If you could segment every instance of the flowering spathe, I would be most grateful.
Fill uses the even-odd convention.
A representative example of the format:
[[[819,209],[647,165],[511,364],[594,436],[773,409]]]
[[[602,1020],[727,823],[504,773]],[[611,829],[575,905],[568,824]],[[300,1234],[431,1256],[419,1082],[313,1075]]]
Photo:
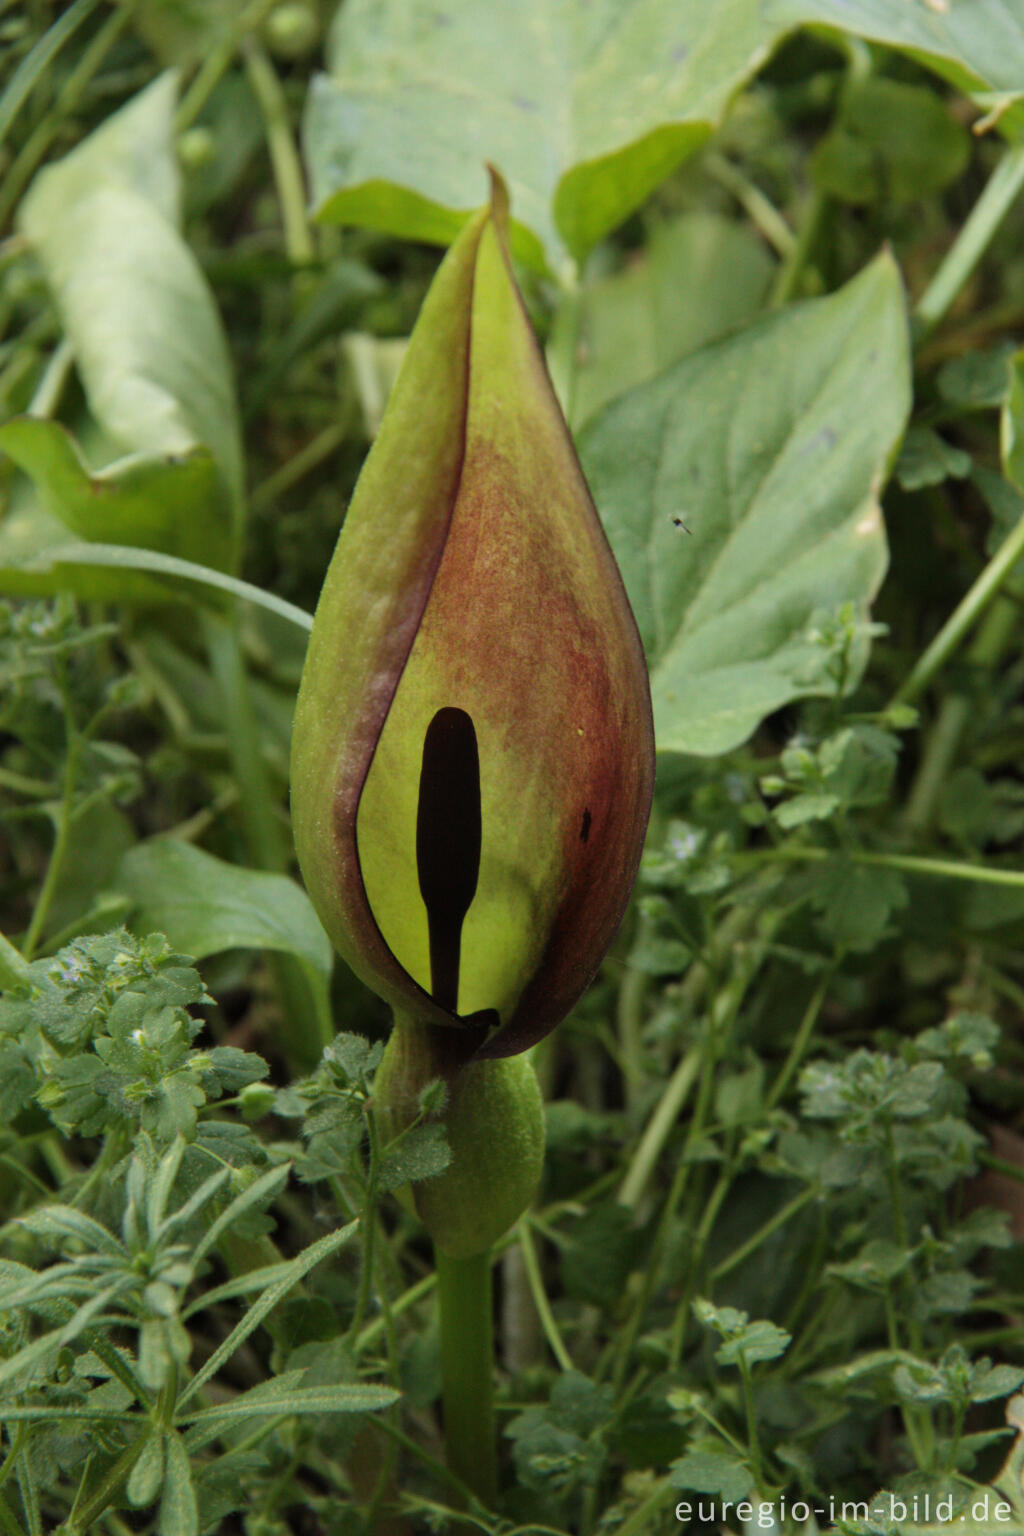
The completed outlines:
[[[466,1053],[481,1059],[519,1053],[556,1025],[590,981],[618,925],[635,877],[653,788],[653,737],[646,669],[632,614],[513,279],[506,246],[504,189],[496,179],[492,205],[472,218],[440,267],[353,498],[318,607],[295,715],[291,796],[296,845],[307,888],[335,945],[361,977],[405,1016],[466,1031]]]

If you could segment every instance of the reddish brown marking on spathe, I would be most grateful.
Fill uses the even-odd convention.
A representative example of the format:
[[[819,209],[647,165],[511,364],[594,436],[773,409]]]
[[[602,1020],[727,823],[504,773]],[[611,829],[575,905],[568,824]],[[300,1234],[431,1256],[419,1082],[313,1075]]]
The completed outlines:
[[[585,844],[588,842],[592,823],[592,815],[589,807],[585,807],[583,813],[580,834],[580,840]]]

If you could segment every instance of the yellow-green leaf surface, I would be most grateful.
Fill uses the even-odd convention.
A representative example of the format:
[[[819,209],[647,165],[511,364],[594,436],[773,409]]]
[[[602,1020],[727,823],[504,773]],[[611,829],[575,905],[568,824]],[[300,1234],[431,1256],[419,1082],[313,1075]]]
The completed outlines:
[[[483,162],[495,163],[509,184],[519,232],[517,255],[558,268],[567,251],[578,258],[625,218],[668,173],[706,139],[734,91],[762,64],[779,29],[764,22],[762,0],[680,0],[669,6],[658,0],[529,0],[508,7],[478,0],[348,0],[337,12],[327,43],[327,73],[314,78],[306,111],[305,144],[315,207],[322,218],[384,229],[402,236],[447,244],[485,193]]]
[[[585,427],[580,455],[629,591],[650,662],[658,749],[709,754],[731,749],[746,739],[765,715],[799,696],[833,691],[814,632],[823,616],[850,602],[862,618],[883,577],[887,556],[878,493],[904,429],[910,401],[907,322],[900,280],[892,259],[884,254],[837,294],[791,307],[692,357],[611,405]],[[864,644],[854,659],[854,677],[867,656]]]

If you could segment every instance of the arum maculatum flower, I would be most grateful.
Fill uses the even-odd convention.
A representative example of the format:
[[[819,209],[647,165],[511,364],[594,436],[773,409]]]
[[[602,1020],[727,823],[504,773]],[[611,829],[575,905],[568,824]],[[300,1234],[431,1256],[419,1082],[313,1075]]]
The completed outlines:
[[[440,1074],[448,1081],[452,1168],[417,1188],[417,1205],[442,1248],[486,1247],[527,1205],[541,1165],[540,1103],[531,1069],[517,1057],[563,1019],[593,976],[616,930],[635,879],[653,788],[653,735],[647,672],[634,620],[513,278],[506,243],[507,197],[495,177],[491,205],[471,219],[443,262],[426,299],[376,440],[359,479],[319,601],[298,698],[293,735],[292,808],[297,853],[309,893],[333,942],[357,974],[394,1007],[397,1023],[378,1080],[378,1095],[395,1124],[413,1113],[419,1087]],[[462,1197],[472,1218],[446,1219]]]

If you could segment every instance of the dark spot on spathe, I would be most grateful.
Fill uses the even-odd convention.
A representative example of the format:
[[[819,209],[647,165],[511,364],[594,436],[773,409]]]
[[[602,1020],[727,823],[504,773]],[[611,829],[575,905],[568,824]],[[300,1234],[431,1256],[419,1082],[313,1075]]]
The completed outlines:
[[[583,812],[580,835],[580,839],[585,845],[588,841],[592,822],[592,815],[589,808],[585,808]]]

